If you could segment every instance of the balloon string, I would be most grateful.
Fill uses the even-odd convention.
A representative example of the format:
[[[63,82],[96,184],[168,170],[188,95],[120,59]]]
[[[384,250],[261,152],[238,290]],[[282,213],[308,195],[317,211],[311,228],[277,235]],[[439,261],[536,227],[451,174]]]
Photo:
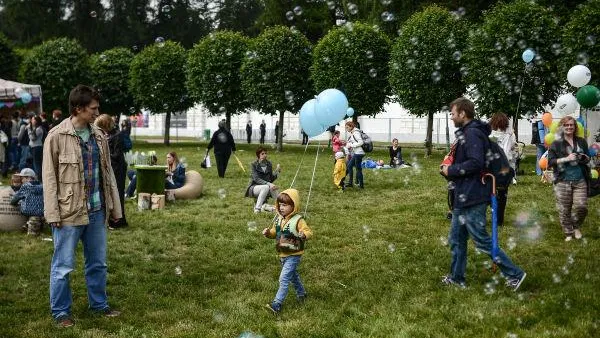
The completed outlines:
[[[308,141],[305,146],[304,152],[302,155],[301,160],[294,177],[291,184],[290,183],[290,188],[292,188],[298,175],[299,171],[302,166],[303,160],[307,150],[308,144],[309,146],[309,141]]]
[[[308,207],[312,189],[315,176],[316,169],[318,158],[320,146],[320,142],[319,140],[317,147],[317,151],[314,164],[312,176],[308,194],[305,209],[304,214],[306,217],[307,213]]]
[[[518,119],[519,117],[519,112],[520,104],[523,88],[523,86],[525,78],[527,66],[527,63],[524,68],[524,72],[522,81],[519,93],[519,96],[517,108],[515,118]]]

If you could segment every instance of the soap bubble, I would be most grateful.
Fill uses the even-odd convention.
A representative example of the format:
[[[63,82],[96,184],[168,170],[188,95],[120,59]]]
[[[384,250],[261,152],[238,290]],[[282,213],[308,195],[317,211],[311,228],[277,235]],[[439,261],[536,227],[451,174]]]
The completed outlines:
[[[552,276],[553,282],[555,283],[559,283],[561,282],[561,278],[558,274],[554,273]]]
[[[257,230],[257,223],[254,221],[250,221],[246,223],[248,224],[247,225],[248,231],[252,231],[253,232]]]
[[[218,189],[217,193],[220,199],[222,199],[226,198],[226,190],[223,188],[219,188],[221,189]]]
[[[431,78],[434,83],[436,83],[440,81],[442,76],[441,77],[441,73],[439,71],[435,71],[431,74]]]
[[[96,11],[92,11],[89,13],[90,17],[95,18],[97,17],[97,13]]]
[[[180,266],[176,266],[174,270],[175,271],[175,275],[180,276],[182,275],[182,270]]]
[[[358,7],[357,5],[352,3],[348,3],[347,8],[348,6],[348,12],[349,10],[350,14],[355,15],[358,13]]]
[[[165,39],[164,38],[159,36],[155,39],[155,43],[160,47],[163,47],[165,43]]]
[[[295,7],[294,7],[293,11],[296,16],[298,16],[302,15],[303,11],[302,7],[301,6],[297,6]]]
[[[388,251],[391,253],[395,252],[396,248],[394,244],[392,243],[391,242],[388,246]]]
[[[291,21],[292,20],[294,19],[294,13],[291,11],[287,11],[285,15],[286,15],[287,20]]]
[[[373,78],[377,77],[377,70],[373,68],[372,67],[369,71],[369,76]]]

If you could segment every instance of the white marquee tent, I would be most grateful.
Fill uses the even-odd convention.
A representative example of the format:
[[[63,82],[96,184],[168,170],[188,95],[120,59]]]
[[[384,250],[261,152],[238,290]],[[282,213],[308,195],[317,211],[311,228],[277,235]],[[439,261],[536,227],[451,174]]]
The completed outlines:
[[[36,103],[35,108],[40,114],[42,111],[42,91],[40,85],[36,85],[26,84],[0,79],[0,102],[4,103],[4,106],[10,108],[15,104],[13,103],[20,99],[14,94],[16,89],[20,88],[27,92],[31,94],[33,99],[32,102]]]

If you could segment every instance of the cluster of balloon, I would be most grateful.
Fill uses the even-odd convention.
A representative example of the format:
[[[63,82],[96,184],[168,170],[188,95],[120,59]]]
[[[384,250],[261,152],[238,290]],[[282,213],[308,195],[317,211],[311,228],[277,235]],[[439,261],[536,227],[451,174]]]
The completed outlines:
[[[576,65],[569,70],[567,76],[568,82],[573,86],[579,88],[576,94],[576,101],[584,108],[594,108],[600,101],[600,90],[596,87],[588,84],[591,79],[591,72],[586,66],[580,65]]]
[[[21,88],[18,88],[14,90],[14,92],[15,96],[21,100],[24,104],[26,104],[30,103],[32,99],[32,95],[28,92]]]
[[[336,89],[326,89],[319,94],[313,99],[306,101],[300,110],[300,124],[302,129],[310,138],[321,134],[330,126],[338,123],[347,116],[353,116],[354,110],[348,107],[348,101],[344,93]]]

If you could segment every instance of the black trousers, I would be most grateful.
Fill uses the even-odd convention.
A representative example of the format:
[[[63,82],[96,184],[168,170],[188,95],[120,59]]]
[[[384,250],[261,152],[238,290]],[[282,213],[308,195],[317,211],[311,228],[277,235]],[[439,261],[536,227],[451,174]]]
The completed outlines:
[[[250,144],[251,142],[251,137],[252,133],[250,132],[251,133],[247,133],[247,143]]]
[[[264,132],[261,132],[260,137],[260,144],[264,144],[265,134]]]
[[[229,159],[231,155],[231,151],[226,153],[215,153],[216,165],[217,165],[218,175],[219,177],[224,178]]]
[[[498,226],[502,226],[504,222],[505,211],[507,202],[508,188],[508,186],[497,186],[497,190],[496,194],[498,206],[497,217],[497,222]]]
[[[117,187],[120,201],[122,215],[122,219],[117,223],[110,225],[114,227],[118,227],[127,226],[124,203],[125,187],[126,178],[127,164],[123,163],[124,164],[117,164],[113,166],[113,170],[115,177]],[[113,223],[112,221],[109,223]]]

